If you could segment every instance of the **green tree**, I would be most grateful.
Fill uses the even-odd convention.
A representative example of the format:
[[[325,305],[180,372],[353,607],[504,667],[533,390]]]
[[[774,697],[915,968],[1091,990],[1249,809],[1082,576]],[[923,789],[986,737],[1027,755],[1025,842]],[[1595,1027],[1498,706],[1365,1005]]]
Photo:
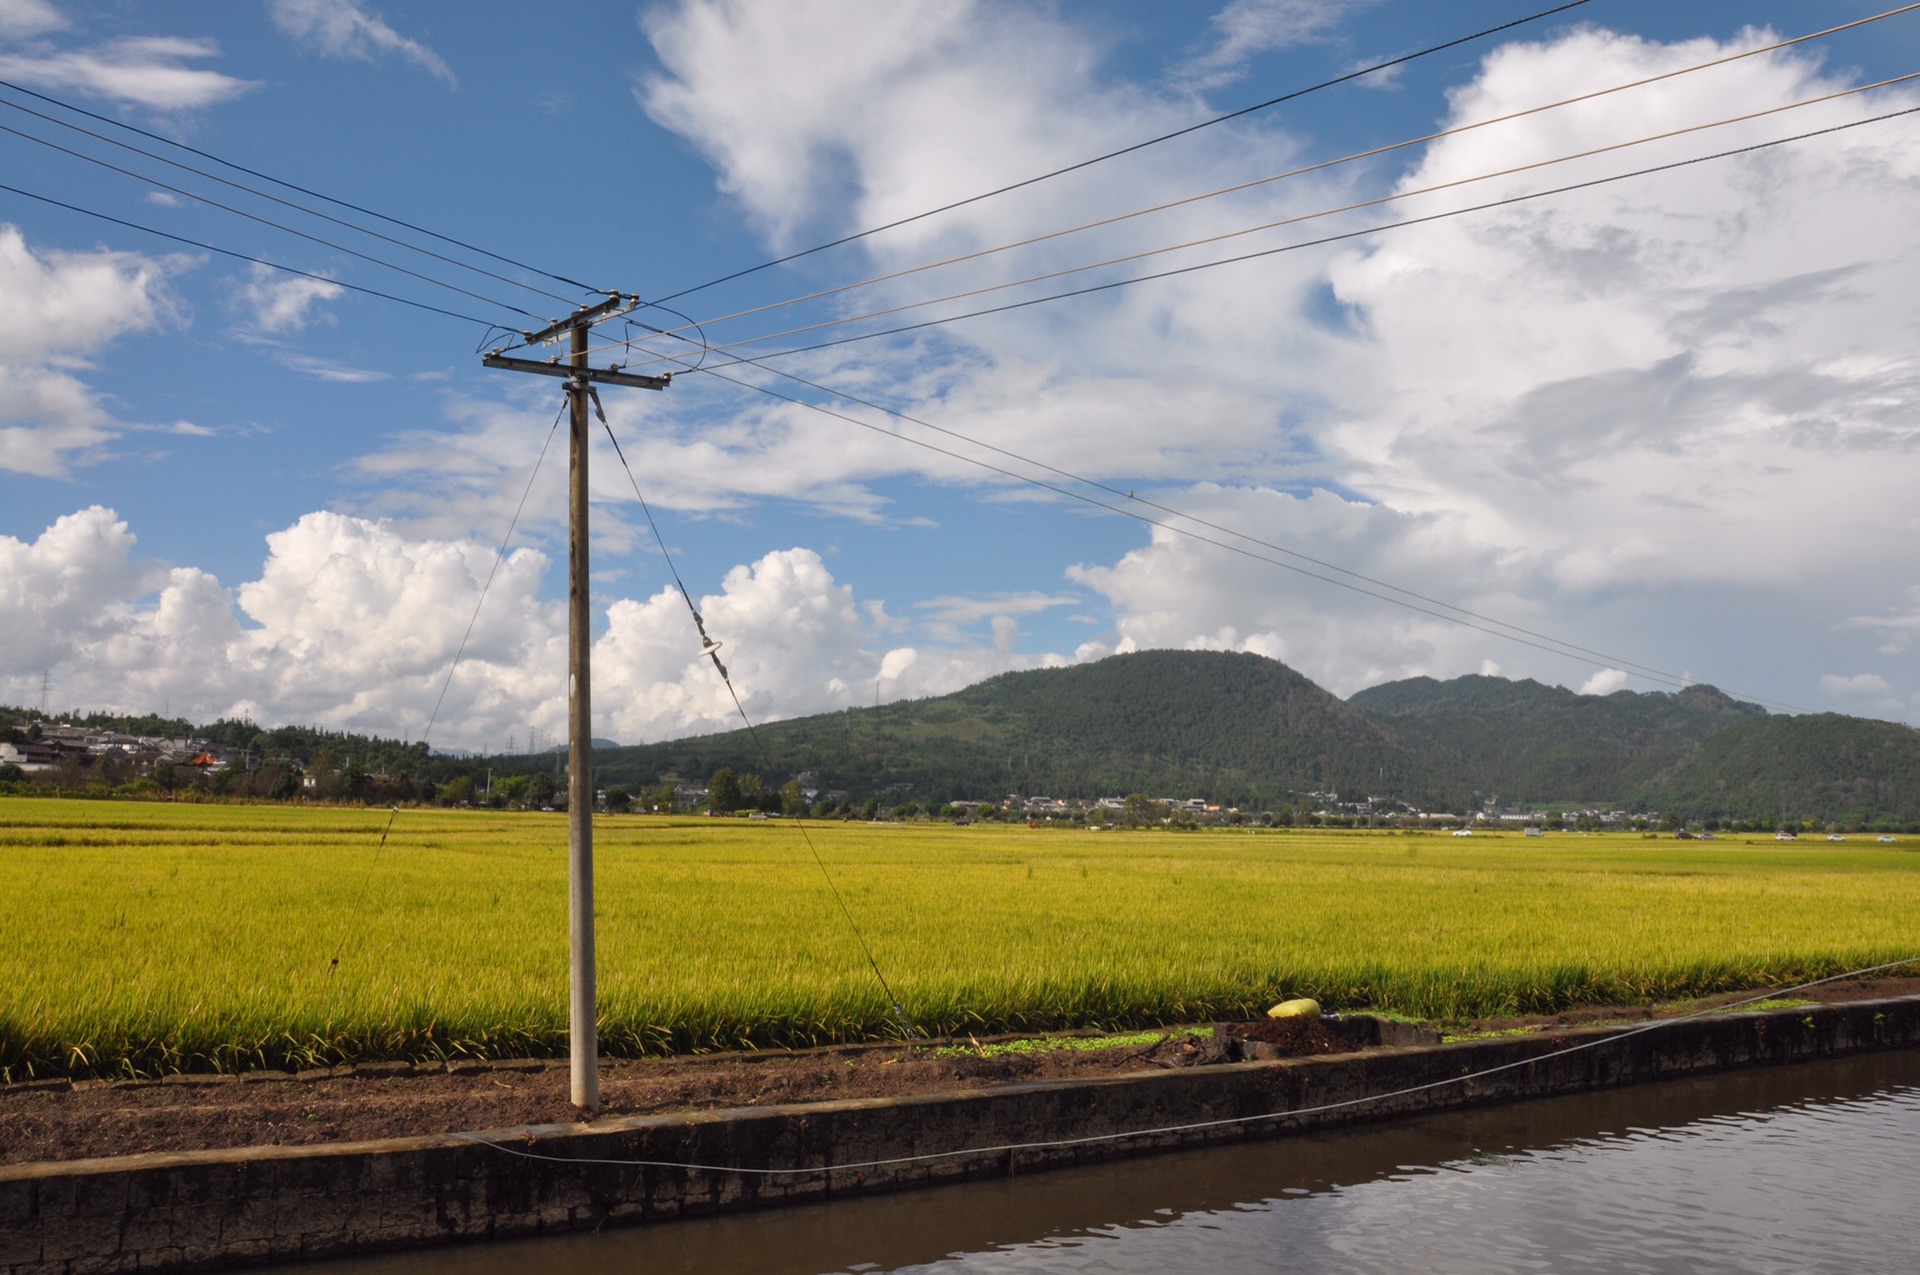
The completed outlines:
[[[741,808],[743,797],[741,784],[731,769],[723,767],[713,773],[708,782],[709,806],[714,813],[728,815]]]
[[[493,785],[493,800],[495,805],[520,804],[525,802],[533,777],[528,775],[518,775],[497,779]]]
[[[553,804],[556,792],[556,784],[552,776],[543,770],[531,776],[526,791],[526,799],[529,805],[538,808]]]
[[[155,763],[151,771],[151,778],[162,788],[169,791],[173,789],[177,781],[177,777],[175,767],[171,761],[163,758]]]
[[[797,780],[790,780],[780,788],[779,793],[782,812],[789,817],[804,814],[806,807],[805,799],[800,785]]]
[[[470,776],[460,775],[448,782],[441,794],[443,800],[446,804],[456,806],[471,803],[474,795],[474,781]]]
[[[605,790],[605,808],[610,813],[625,813],[629,811],[632,803],[631,796],[626,788],[618,785],[614,785]]]
[[[765,783],[759,775],[747,772],[739,777],[739,804],[732,809],[749,808],[761,808],[765,792]]]

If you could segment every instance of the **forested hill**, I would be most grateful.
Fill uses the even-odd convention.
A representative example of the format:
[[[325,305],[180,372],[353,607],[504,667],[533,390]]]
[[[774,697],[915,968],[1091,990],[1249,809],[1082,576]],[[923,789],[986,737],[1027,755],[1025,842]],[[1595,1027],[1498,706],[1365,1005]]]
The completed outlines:
[[[1564,801],[1617,802],[1628,794],[1657,791],[1656,780],[1688,759],[1702,741],[1732,726],[1767,717],[1762,707],[1734,700],[1711,686],[1692,686],[1674,693],[1618,691],[1606,696],[1586,695],[1533,681],[1473,675],[1442,682],[1424,677],[1383,684],[1353,695],[1349,703],[1391,723],[1402,740],[1420,749],[1439,768],[1468,778],[1472,785],[1510,804]]]
[[[1689,757],[1633,798],[1649,808],[1670,809],[1687,816],[1751,818],[1807,814],[1823,819],[1893,820],[1904,824],[1920,820],[1920,731],[1902,724],[1831,714],[1778,716],[1744,722],[1708,737]]]
[[[1009,792],[1087,797],[1144,791],[1160,795],[1193,795],[1236,804],[1276,803],[1296,794],[1334,790],[1350,798],[1389,791],[1426,808],[1457,806],[1470,796],[1457,779],[1396,740],[1389,728],[1276,661],[1245,653],[1145,651],[1065,668],[1004,674],[946,696],[774,723],[759,730],[770,759],[741,731],[597,753],[599,781],[641,787],[672,775],[700,782],[720,766],[779,779],[810,771],[818,787],[867,793],[909,783],[919,799],[997,798]]]
[[[637,747],[596,747],[597,783],[642,791],[672,779],[702,786],[720,768],[760,775],[773,788],[805,772],[810,787],[901,804],[1006,795],[1206,797],[1227,804],[1270,809],[1333,791],[1344,803],[1375,796],[1431,811],[1573,803],[1705,817],[1920,823],[1920,732],[1904,725],[1837,715],[1775,716],[1702,685],[1676,692],[1585,696],[1539,683],[1478,676],[1389,682],[1341,701],[1284,665],[1252,654],[1160,650],[1118,655],[1090,664],[1001,675],[950,695],[767,724],[759,732],[764,754],[744,730]],[[494,780],[496,789],[539,771],[550,783],[563,759],[556,755],[456,758],[428,754],[425,745],[292,727],[263,730],[251,723],[95,716],[79,724],[145,735],[192,737],[227,747],[235,765],[209,781],[216,793],[401,801]],[[3,784],[110,785],[127,781],[126,767],[64,765],[43,777],[0,776]],[[0,737],[30,739],[39,714],[17,709]]]
[[[1375,687],[1342,702],[1280,663],[1245,653],[1147,651],[1067,668],[1005,674],[950,695],[775,723],[760,729],[765,754],[741,731],[597,753],[600,782],[641,788],[672,777],[699,784],[721,766],[779,781],[810,771],[810,785],[863,798],[894,790],[915,800],[998,797],[1009,792],[1085,798],[1143,792],[1270,806],[1308,793],[1338,791],[1344,800],[1377,795],[1425,809],[1463,809],[1496,796],[1502,806],[1575,803],[1745,819],[1780,812],[1826,820],[1860,817],[1920,821],[1920,732],[1895,724],[1841,716],[1775,717],[1706,685],[1677,691],[1590,696],[1534,682],[1471,675],[1442,682],[1420,677]]]

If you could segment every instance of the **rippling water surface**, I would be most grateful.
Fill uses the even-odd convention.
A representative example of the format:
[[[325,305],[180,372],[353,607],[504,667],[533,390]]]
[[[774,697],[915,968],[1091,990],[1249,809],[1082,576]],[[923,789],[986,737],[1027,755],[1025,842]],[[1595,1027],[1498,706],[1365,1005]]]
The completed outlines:
[[[1267,1271],[1296,1272],[1684,1272],[1920,1271],[1920,1052],[1649,1086],[1428,1117],[1365,1129],[1195,1152],[930,1191],[571,1237],[296,1268],[355,1275],[424,1271],[479,1275],[513,1272],[933,1272],[938,1273]]]

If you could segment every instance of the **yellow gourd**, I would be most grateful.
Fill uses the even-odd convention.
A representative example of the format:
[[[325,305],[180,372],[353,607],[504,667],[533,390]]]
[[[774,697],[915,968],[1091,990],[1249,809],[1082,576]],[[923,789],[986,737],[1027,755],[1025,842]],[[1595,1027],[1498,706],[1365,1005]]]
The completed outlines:
[[[1295,998],[1276,1004],[1267,1011],[1267,1016],[1274,1019],[1300,1017],[1319,1018],[1322,1012],[1319,1003],[1311,998]]]

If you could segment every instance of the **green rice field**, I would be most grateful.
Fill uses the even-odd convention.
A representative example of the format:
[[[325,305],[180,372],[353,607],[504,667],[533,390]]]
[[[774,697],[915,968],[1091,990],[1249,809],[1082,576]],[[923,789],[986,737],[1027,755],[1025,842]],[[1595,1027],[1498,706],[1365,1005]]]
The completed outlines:
[[[1776,844],[1770,837],[1685,843],[1630,834],[1454,837],[1380,832],[1128,831],[809,823],[812,839],[916,1030],[934,1036],[1092,1026],[1130,1029],[1254,1013],[1283,995],[1312,994],[1328,1006],[1456,1018],[1774,986],[1920,953],[1920,841]],[[387,810],[0,799],[0,1078],[327,1064],[367,1058],[561,1053],[566,1013],[566,829],[563,816],[421,809],[400,812],[383,850]],[[886,1035],[893,1015],[794,821],[604,818],[596,831],[602,1048],[622,1054],[819,1043]]]

